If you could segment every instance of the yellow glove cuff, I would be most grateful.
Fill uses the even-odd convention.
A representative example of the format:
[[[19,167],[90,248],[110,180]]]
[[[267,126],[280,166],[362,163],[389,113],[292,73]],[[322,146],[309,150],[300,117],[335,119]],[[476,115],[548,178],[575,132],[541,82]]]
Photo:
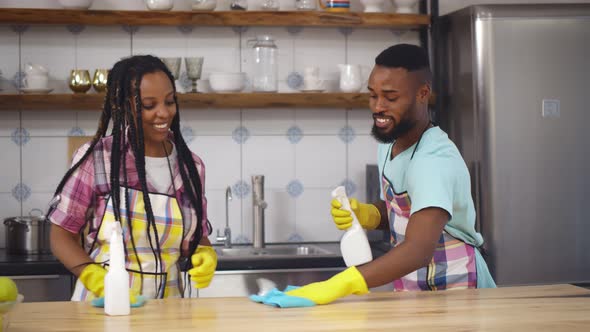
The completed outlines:
[[[366,294],[369,292],[365,279],[355,266],[353,266],[334,276],[329,280],[342,285],[347,285],[347,290],[345,295],[353,294],[357,295],[361,295]]]

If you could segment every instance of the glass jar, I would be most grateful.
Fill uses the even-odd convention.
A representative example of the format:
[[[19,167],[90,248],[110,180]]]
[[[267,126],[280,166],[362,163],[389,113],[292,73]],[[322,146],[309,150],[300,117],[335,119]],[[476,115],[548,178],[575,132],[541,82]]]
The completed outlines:
[[[278,92],[278,49],[270,35],[261,35],[256,37],[256,39],[251,41],[253,44],[253,72],[252,83],[253,91],[258,92]]]

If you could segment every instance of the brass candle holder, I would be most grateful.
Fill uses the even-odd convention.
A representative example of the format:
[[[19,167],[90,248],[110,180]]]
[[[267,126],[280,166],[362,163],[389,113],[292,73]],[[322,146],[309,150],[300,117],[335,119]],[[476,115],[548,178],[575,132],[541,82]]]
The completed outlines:
[[[92,82],[92,85],[95,91],[101,93],[106,91],[108,74],[109,70],[105,69],[96,69]]]
[[[90,75],[88,70],[83,70],[78,69],[74,70],[71,70],[70,75],[69,82],[69,86],[71,90],[75,93],[85,93],[91,88],[92,84],[90,79]]]

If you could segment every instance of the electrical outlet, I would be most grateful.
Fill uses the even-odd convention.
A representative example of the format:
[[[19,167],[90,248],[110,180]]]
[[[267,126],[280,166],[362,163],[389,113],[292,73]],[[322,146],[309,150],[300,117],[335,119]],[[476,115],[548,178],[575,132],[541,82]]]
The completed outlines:
[[[542,102],[542,117],[545,118],[559,118],[560,116],[560,100],[554,99],[543,99]]]

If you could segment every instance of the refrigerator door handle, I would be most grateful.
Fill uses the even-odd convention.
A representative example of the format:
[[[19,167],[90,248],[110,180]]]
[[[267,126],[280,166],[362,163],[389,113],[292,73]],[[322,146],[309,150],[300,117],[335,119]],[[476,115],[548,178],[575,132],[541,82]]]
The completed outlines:
[[[482,207],[481,200],[481,175],[480,162],[476,161],[472,161],[469,165],[469,170],[472,175],[473,173],[472,192],[475,207],[476,219],[475,224],[475,228],[477,232],[482,233],[482,218],[481,205]]]

